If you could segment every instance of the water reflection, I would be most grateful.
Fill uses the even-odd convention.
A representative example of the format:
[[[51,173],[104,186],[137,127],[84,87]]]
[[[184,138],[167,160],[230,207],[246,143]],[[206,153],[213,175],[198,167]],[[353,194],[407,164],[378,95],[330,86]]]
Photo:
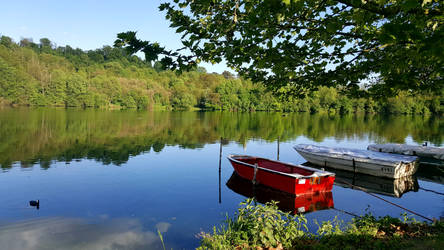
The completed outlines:
[[[360,215],[365,214],[367,208],[377,216],[399,216],[401,209],[385,204],[362,192],[336,186],[333,191],[335,209],[332,195],[305,197],[310,203],[306,206],[294,197],[288,198],[263,191],[257,193],[250,184],[238,190],[230,178],[233,169],[225,156],[232,153],[245,153],[274,159],[278,150],[281,161],[299,163],[304,160],[291,147],[298,143],[342,144],[363,149],[370,143],[381,142],[430,141],[441,146],[444,139],[442,119],[434,117],[330,116],[324,115],[290,114],[286,117],[273,113],[169,112],[140,112],[130,111],[5,109],[0,111],[0,164],[4,172],[0,176],[2,199],[0,206],[0,249],[66,249],[161,248],[156,231],[162,232],[168,249],[196,248],[200,243],[195,235],[202,231],[210,232],[228,216],[234,214],[243,198],[255,196],[259,201],[280,200],[281,209],[294,213],[299,210],[311,211],[330,208],[307,214],[308,220],[331,220],[338,214],[336,208]],[[409,192],[400,198],[390,197],[386,199],[437,219],[443,212],[442,184],[419,180],[421,187],[418,192]],[[418,177],[433,181],[436,176],[444,176],[443,172],[423,173],[419,168]],[[41,204],[39,211],[28,206],[28,201],[40,198]],[[348,215],[339,214],[340,219],[349,220]],[[395,184],[386,184],[392,191]],[[104,219],[93,220],[102,214]]]
[[[388,196],[399,198],[404,194],[411,191],[418,192],[419,186],[416,176],[407,176],[400,178],[394,179],[379,177],[363,174],[346,171],[330,168],[323,168],[328,171],[336,174],[335,185],[347,188],[357,189],[363,188],[369,192],[376,193]],[[320,169],[320,167],[316,165],[306,162],[301,165],[308,166],[314,168]],[[352,185],[356,187],[352,187]]]
[[[312,115],[306,114],[290,114],[284,117],[277,113],[184,112],[147,112],[125,111],[35,109],[5,109],[0,111],[0,164],[2,168],[9,168],[16,162],[20,162],[20,167],[27,168],[39,163],[42,169],[48,169],[54,160],[67,162],[83,158],[94,159],[103,163],[119,165],[128,161],[129,157],[151,151],[160,152],[168,145],[178,145],[183,148],[200,148],[209,143],[215,143],[222,137],[229,141],[235,141],[244,145],[251,139],[260,139],[271,142],[279,138],[280,142],[290,141],[300,136],[304,136],[319,143],[329,136],[338,140],[350,139],[369,140],[379,143],[388,142],[404,142],[409,135],[417,143],[428,141],[439,146],[444,142],[444,124],[439,117],[399,116],[367,116],[363,115],[345,116]]]
[[[228,188],[239,194],[248,198],[254,198],[259,202],[264,204],[264,203],[272,201],[278,201],[278,206],[280,210],[294,214],[301,213],[306,213],[321,210],[332,208],[334,207],[333,197],[331,192],[320,192],[296,196],[291,194],[260,185],[253,185],[252,182],[240,177],[234,172],[226,184]]]
[[[428,166],[420,166],[417,171],[416,176],[421,180],[432,182],[439,184],[444,184],[444,167]]]
[[[349,183],[357,187],[363,188],[369,192],[376,193],[388,196],[399,198],[404,194],[411,191],[417,192],[419,188],[418,182],[416,176],[408,176],[396,179],[380,178],[373,176],[362,174],[355,174],[351,172],[341,171],[335,171],[338,180],[335,184],[346,188],[351,187],[344,183]]]
[[[89,222],[84,219],[58,217],[60,218],[46,218],[12,223],[0,226],[0,244],[2,249],[17,250],[61,249],[92,249],[96,250],[115,249],[162,249],[159,237],[155,232],[145,230],[139,220],[123,218],[117,219],[107,219],[94,223]],[[159,223],[158,228],[162,233],[166,232],[171,225],[168,223]]]

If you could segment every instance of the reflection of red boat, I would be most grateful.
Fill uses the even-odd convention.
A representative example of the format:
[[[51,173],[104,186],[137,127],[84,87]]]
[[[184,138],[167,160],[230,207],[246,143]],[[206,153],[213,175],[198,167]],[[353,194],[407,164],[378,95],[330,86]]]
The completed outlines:
[[[326,192],[331,191],[336,174],[313,168],[285,163],[262,158],[242,155],[230,155],[228,158],[239,176],[257,183],[271,187],[279,190],[298,195],[315,192]]]
[[[249,181],[240,177],[234,172],[226,184],[228,188],[239,194],[249,198],[254,198],[261,203],[265,203],[273,200],[278,202],[278,206],[280,210],[294,214],[299,213],[303,213],[326,209],[334,207],[333,197],[331,192],[318,192],[300,195],[297,196],[261,185],[254,185]]]

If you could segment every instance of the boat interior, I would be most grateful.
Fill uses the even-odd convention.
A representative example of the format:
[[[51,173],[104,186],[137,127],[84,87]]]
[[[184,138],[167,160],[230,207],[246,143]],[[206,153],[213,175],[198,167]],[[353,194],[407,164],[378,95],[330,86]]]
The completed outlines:
[[[264,168],[280,172],[291,174],[296,174],[305,176],[309,176],[313,174],[315,172],[304,168],[292,165],[274,161],[256,157],[240,156],[233,156],[234,159],[248,164],[253,165],[258,164],[258,167]]]

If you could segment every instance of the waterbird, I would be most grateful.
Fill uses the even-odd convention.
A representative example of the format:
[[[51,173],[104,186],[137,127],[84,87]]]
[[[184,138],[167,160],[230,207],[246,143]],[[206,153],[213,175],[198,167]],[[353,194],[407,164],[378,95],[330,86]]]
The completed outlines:
[[[29,205],[37,208],[38,210],[39,208],[39,200],[34,201],[36,200],[31,200],[30,202],[29,200]]]
[[[429,143],[425,142],[421,145],[423,146],[427,146],[427,144]]]

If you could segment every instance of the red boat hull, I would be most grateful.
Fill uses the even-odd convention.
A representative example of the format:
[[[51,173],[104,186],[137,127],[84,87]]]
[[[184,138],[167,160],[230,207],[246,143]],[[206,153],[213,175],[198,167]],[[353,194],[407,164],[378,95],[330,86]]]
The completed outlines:
[[[288,174],[262,168],[259,163],[256,174],[255,183],[264,185],[292,194],[299,195],[316,192],[328,192],[332,190],[335,177],[334,175],[322,176],[305,179],[287,175]],[[229,158],[230,161],[236,173],[241,177],[253,181],[255,168],[249,161],[250,164]],[[268,161],[275,165],[280,164],[285,168],[292,167],[297,168],[299,167],[275,161],[268,160],[261,158],[254,158],[263,161]]]
[[[299,195],[290,194],[273,188],[261,185],[252,185],[251,181],[248,180],[239,176],[234,172],[226,184],[227,187],[239,194],[249,198],[254,198],[259,202],[264,204],[271,201],[278,201],[277,205],[279,209],[285,212],[289,212],[292,214],[305,213],[327,209],[334,207],[332,192],[318,192]]]

